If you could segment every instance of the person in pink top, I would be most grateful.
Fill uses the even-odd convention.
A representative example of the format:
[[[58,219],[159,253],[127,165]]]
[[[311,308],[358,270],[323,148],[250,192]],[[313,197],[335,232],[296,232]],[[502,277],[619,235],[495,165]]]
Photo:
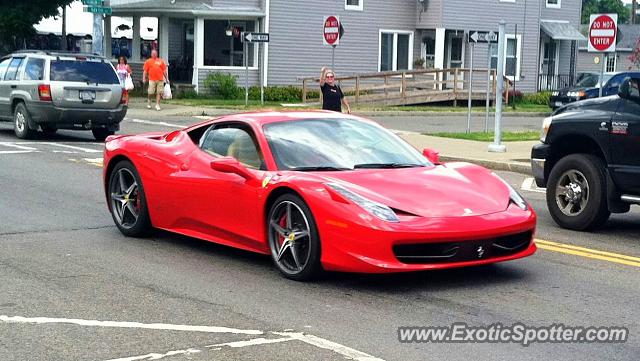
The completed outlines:
[[[120,81],[121,85],[123,85],[124,87],[126,77],[129,76],[132,72],[131,67],[128,65],[126,57],[122,56],[120,56],[116,67],[116,71]]]

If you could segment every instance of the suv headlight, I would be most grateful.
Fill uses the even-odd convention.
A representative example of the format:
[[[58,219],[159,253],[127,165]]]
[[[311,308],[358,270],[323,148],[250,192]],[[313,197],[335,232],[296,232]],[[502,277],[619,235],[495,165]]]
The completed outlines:
[[[398,223],[400,221],[394,211],[389,207],[364,197],[356,193],[351,191],[340,185],[335,183],[326,183],[326,185],[338,193],[362,208],[374,216],[384,221]]]
[[[509,191],[510,203],[514,204],[524,211],[528,210],[528,205],[526,201],[524,199],[512,186],[499,176],[495,173],[491,173],[500,180],[508,187]]]
[[[550,127],[552,123],[553,117],[548,117],[544,119],[541,132],[540,141],[544,143],[546,139],[546,137],[549,131]]]

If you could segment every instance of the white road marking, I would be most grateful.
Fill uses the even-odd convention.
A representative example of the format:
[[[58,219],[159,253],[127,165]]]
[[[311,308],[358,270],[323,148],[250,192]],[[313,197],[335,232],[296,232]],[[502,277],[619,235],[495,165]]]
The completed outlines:
[[[163,358],[172,356],[181,355],[190,355],[202,352],[201,350],[195,349],[190,348],[185,350],[176,350],[167,352],[163,354],[156,353],[152,353],[144,355],[129,357],[107,360],[110,361],[127,361],[150,360],[159,360]]]
[[[175,331],[217,333],[225,333],[243,335],[264,335],[265,331],[255,330],[246,330],[216,326],[199,326],[158,323],[150,323],[110,321],[42,317],[28,317],[0,315],[0,323],[35,324],[66,324],[91,327],[145,329]],[[274,339],[259,338],[211,345],[205,347],[214,350],[219,350],[225,347],[239,348],[259,345],[293,341],[300,341],[313,346],[331,351],[352,360],[359,361],[385,361],[368,354],[326,339],[300,332],[270,332],[283,337]],[[178,355],[187,355],[201,352],[201,350],[194,348],[176,350],[163,353],[152,353],[144,355],[113,359],[109,361],[157,360],[166,357]]]
[[[240,348],[250,346],[268,344],[284,342],[296,340],[295,338],[289,337],[284,338],[270,339],[263,338],[259,338],[243,341],[237,341],[225,343],[206,346],[205,347],[209,348],[213,348],[219,351],[223,347]]]
[[[521,189],[526,191],[540,193],[546,193],[546,189],[537,187],[534,178],[526,178],[523,182],[521,186]]]
[[[125,118],[125,119],[135,123],[145,124],[152,125],[162,126],[167,127],[178,128],[182,129],[187,127],[186,126],[175,124],[164,122],[159,122],[141,119],[129,118]]]
[[[33,153],[37,151],[35,151],[17,150],[15,151],[0,151],[0,154],[20,154]]]
[[[215,117],[211,116],[193,116],[193,118],[205,120],[213,119]]]
[[[103,167],[103,158],[82,158],[84,161],[92,165],[98,166],[99,167]]]
[[[36,151],[37,149],[35,148],[23,146],[15,143],[5,142],[0,142],[0,144],[1,146],[10,147],[18,149],[25,151]]]
[[[103,151],[104,150],[99,150],[69,145],[61,143],[49,142],[43,142],[39,144],[44,144],[53,146],[58,147],[71,149],[88,153],[102,153]]]
[[[331,341],[312,335],[302,333],[286,332],[272,332],[275,334],[282,336],[287,336],[314,346],[332,351],[355,361],[383,361],[383,360],[365,353]]]
[[[224,327],[210,326],[201,326],[179,325],[159,323],[154,323],[148,324],[136,322],[103,321],[91,320],[58,318],[38,317],[29,318],[18,316],[12,316],[0,315],[0,322],[9,323],[44,324],[73,324],[81,326],[116,328],[124,328],[147,329],[159,330],[180,331],[194,332],[217,333],[246,334],[244,335],[262,335],[264,332],[257,330],[244,330]]]

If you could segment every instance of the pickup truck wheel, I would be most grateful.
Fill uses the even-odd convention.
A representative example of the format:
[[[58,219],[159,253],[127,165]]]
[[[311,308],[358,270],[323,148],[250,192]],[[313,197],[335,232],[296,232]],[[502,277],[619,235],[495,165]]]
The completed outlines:
[[[607,205],[605,167],[602,161],[597,157],[587,154],[573,154],[563,158],[555,165],[550,173],[546,195],[547,205],[552,217],[557,224],[564,228],[582,231],[596,228],[606,222],[610,215]]]
[[[115,132],[102,128],[96,128],[91,130],[96,140],[101,142],[105,140],[108,136],[113,135]]]
[[[21,102],[16,105],[14,112],[14,131],[17,137],[23,139],[28,139],[33,137],[34,131],[29,128],[29,124],[31,120],[28,112],[23,102]]]

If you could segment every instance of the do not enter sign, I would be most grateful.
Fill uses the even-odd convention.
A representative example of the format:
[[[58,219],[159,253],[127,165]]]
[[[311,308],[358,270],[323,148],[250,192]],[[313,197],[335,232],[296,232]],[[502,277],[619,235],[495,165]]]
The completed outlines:
[[[592,14],[589,29],[589,52],[615,52],[616,50],[617,26],[618,14]]]
[[[327,16],[324,21],[323,30],[323,41],[325,45],[335,46],[339,44],[340,38],[340,22],[338,16]]]

